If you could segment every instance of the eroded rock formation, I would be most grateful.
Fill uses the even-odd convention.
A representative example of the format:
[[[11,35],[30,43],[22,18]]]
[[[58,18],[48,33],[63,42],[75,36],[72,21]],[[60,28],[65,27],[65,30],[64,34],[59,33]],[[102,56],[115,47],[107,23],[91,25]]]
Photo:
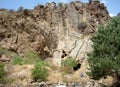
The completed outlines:
[[[77,59],[78,60],[82,60],[86,57],[86,53],[91,50],[91,46],[92,42],[90,40],[90,36],[97,31],[99,24],[104,24],[110,19],[109,14],[106,8],[103,3],[98,2],[100,1],[89,3],[84,3],[77,1],[76,2],[72,2],[68,4],[64,4],[60,3],[57,6],[57,4],[53,2],[51,3],[47,3],[45,6],[41,5],[36,6],[33,10],[25,9],[20,9],[17,11],[1,9],[0,12],[0,46],[2,47],[18,53],[22,55],[27,51],[32,51],[36,52],[42,56],[42,58],[46,58],[50,57],[54,58],[55,61],[59,63],[61,60],[61,58],[69,57],[70,56]]]

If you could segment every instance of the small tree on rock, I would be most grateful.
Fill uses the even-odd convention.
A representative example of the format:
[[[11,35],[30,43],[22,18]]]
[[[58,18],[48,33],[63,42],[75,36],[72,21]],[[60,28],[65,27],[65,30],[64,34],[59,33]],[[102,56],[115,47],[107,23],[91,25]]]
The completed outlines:
[[[88,60],[90,68],[90,72],[86,73],[93,79],[98,80],[103,77],[106,77],[108,75],[113,76],[113,74],[116,79],[116,81],[117,82],[113,83],[112,87],[120,87],[120,17],[114,17],[108,24],[108,25],[100,27],[98,31],[91,39],[93,42],[93,50],[92,52],[88,54]]]

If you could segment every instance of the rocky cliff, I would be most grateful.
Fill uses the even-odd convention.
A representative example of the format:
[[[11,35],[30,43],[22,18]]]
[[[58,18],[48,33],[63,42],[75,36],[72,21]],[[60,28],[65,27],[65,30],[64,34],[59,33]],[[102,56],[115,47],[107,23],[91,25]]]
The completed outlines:
[[[50,56],[58,57],[59,53],[60,57],[64,58],[63,54],[66,53],[67,55],[65,56],[71,56],[80,59],[83,54],[83,52],[89,48],[89,44],[92,44],[89,40],[89,35],[96,32],[99,25],[102,24],[106,23],[109,19],[110,18],[107,10],[103,3],[97,2],[99,1],[92,3],[84,3],[77,1],[76,2],[72,2],[68,4],[64,4],[60,3],[57,6],[54,2],[50,3],[47,3],[45,6],[41,5],[36,6],[33,10],[25,9],[20,8],[18,11],[9,10],[1,9],[0,12],[0,46],[7,49],[14,51],[20,54],[24,54],[27,51],[35,51],[40,54],[44,58],[46,58]]]
[[[104,4],[97,1],[86,3],[84,3],[77,1],[66,4],[62,4],[62,3],[57,4],[53,2],[51,3],[47,3],[46,5],[42,5],[34,6],[36,7],[32,10],[28,9],[23,9],[21,8],[17,11],[12,10],[0,9],[0,48],[4,48],[19,54],[19,55],[24,56],[25,52],[30,51],[36,52],[40,55],[42,59],[47,59],[52,58],[54,64],[61,65],[61,59],[66,57],[70,57],[75,58],[81,62],[82,62],[87,58],[86,53],[92,50],[91,45],[92,43],[90,39],[90,36],[96,32],[99,25],[107,23],[108,20],[109,22],[110,17],[108,12]],[[7,60],[10,60],[9,56]]]

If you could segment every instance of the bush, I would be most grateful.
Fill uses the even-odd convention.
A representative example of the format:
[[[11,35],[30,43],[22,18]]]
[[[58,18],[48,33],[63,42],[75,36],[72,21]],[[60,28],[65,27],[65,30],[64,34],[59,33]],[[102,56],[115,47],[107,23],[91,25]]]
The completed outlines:
[[[59,1],[58,6],[63,7],[63,3],[61,1],[60,3]]]
[[[0,56],[4,54],[7,56],[9,56],[10,52],[9,50],[8,52],[8,50],[1,47],[0,48]]]
[[[13,65],[22,65],[22,58],[17,54],[15,54],[12,62]]]
[[[71,73],[72,72],[72,68],[76,66],[78,64],[76,60],[74,58],[68,57],[70,58],[66,58],[65,60],[62,60],[62,65],[63,71],[64,69],[66,73]]]
[[[91,78],[97,80],[103,77],[107,77],[105,76],[110,75],[112,76],[113,74],[116,75],[117,78],[115,79],[120,80],[120,17],[116,17],[112,19],[108,25],[100,27],[99,28],[98,32],[90,39],[93,41],[93,46],[92,46],[94,50],[90,53],[88,55],[88,60],[90,68],[90,72],[87,73]]]
[[[4,81],[5,75],[4,64],[0,64],[0,83],[2,83],[3,84],[5,80]]]
[[[46,80],[48,76],[48,72],[46,68],[47,65],[48,67],[48,64],[46,62],[42,61],[35,63],[34,67],[32,71],[32,76],[34,80],[38,82],[45,81]]]
[[[24,9],[23,12],[23,13],[25,16],[29,16],[29,10],[28,9]]]
[[[23,8],[22,6],[18,8],[19,13],[20,12],[24,10],[24,6]]]
[[[28,52],[26,52],[26,53],[23,60],[23,64],[33,64],[40,61],[40,57],[35,53],[30,51]]]

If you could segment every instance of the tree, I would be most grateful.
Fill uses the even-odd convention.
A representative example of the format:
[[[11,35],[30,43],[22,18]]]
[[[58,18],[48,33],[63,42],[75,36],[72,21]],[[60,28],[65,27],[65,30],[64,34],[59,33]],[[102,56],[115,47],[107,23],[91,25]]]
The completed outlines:
[[[59,1],[58,6],[63,7],[63,3],[61,1],[60,3]]]
[[[111,86],[114,87],[118,87],[119,84],[119,87],[120,87],[119,82],[120,84],[120,17],[115,17],[105,26],[103,26],[99,27],[98,31],[94,36],[93,35],[91,39],[93,43],[92,48],[93,46],[93,50],[92,52],[88,54],[88,60],[90,68],[90,72],[87,72],[88,75],[93,79],[98,80],[103,77],[106,77],[108,75],[113,76],[114,74],[114,78],[115,76],[117,82],[116,82]],[[118,86],[115,86],[116,85]]]
[[[24,6],[23,8],[22,6],[18,8],[18,11],[21,12],[24,10]]]
[[[119,16],[120,16],[120,12],[116,15]]]

